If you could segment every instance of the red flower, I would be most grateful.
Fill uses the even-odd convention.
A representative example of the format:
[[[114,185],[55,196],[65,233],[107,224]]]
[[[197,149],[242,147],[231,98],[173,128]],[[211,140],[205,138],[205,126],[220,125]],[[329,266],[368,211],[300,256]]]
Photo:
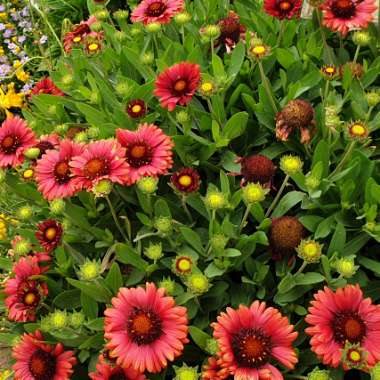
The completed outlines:
[[[45,94],[49,94],[57,96],[63,96],[65,95],[54,83],[49,77],[47,77],[42,79],[37,83],[36,83],[31,92],[32,95]]]
[[[47,284],[38,279],[31,279],[31,277],[41,275],[43,272],[39,265],[39,260],[35,257],[22,257],[13,268],[13,272],[16,277],[6,280],[4,292],[9,296],[5,300],[5,304],[8,309],[8,319],[20,322],[36,321],[36,312],[43,298],[47,296],[48,292]]]
[[[77,45],[81,43],[82,43],[84,37],[85,37],[92,32],[91,31],[90,26],[97,21],[95,16],[91,16],[87,21],[83,21],[79,24],[74,26],[72,31],[67,33],[66,34],[64,38],[64,48],[67,53],[71,52],[73,45]]]
[[[55,133],[53,133],[53,134],[40,136],[39,140],[35,146],[36,147],[40,150],[40,153],[38,158],[41,158],[47,151],[56,149],[59,145],[59,135]]]
[[[45,250],[45,251],[49,252],[55,249],[59,244],[61,240],[62,232],[63,232],[61,224],[54,220],[50,219],[38,224],[38,230],[35,235],[38,240],[40,244]]]
[[[176,189],[181,192],[186,193],[196,192],[199,188],[200,182],[200,177],[197,171],[191,168],[183,168],[175,172],[171,177],[171,182]]]
[[[221,33],[217,42],[225,45],[227,52],[230,52],[236,45],[240,40],[245,40],[245,33],[246,29],[240,22],[240,17],[234,12],[230,10],[228,17],[221,19],[218,23]]]
[[[264,9],[266,13],[281,20],[286,18],[290,19],[294,17],[299,17],[302,6],[302,0],[264,0]]]
[[[169,111],[173,111],[177,104],[185,106],[190,102],[198,87],[200,80],[200,67],[198,64],[194,64],[187,62],[181,62],[170,67],[160,74],[156,80],[154,93],[160,100],[161,106],[164,108],[168,108]]]
[[[16,362],[13,367],[15,374],[15,380],[69,380],[73,371],[72,367],[77,363],[73,351],[64,351],[64,346],[60,343],[53,345],[44,343],[43,336],[39,330],[32,334],[24,334],[19,342],[13,349],[12,355]]]
[[[29,128],[24,120],[17,116],[16,117],[8,118],[2,123],[0,130],[0,168],[10,166],[14,167],[22,163],[24,159],[23,153],[27,149],[34,146],[36,142],[34,132]]]
[[[326,287],[315,294],[314,299],[305,320],[310,326],[304,331],[312,337],[311,342],[312,351],[322,360],[324,364],[334,367],[338,367],[341,362],[343,353],[346,343],[354,345],[358,344],[367,353],[366,362],[370,368],[380,361],[380,348],[379,344],[380,330],[380,306],[373,304],[371,298],[363,298],[363,294],[359,285],[347,285],[346,287],[340,288],[335,292]]]
[[[139,118],[145,115],[147,108],[145,103],[144,100],[140,99],[135,99],[130,101],[127,105],[126,111],[131,118]]]

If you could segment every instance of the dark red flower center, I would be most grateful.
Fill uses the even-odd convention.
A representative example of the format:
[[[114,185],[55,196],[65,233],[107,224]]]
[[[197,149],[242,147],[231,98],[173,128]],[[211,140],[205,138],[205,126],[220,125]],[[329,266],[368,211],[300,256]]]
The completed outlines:
[[[348,341],[351,343],[361,343],[366,334],[366,326],[362,318],[356,312],[348,311],[346,312],[341,312],[336,315],[332,325],[334,332],[334,337],[337,342],[344,344]]]
[[[37,349],[31,356],[29,363],[29,369],[35,380],[51,380],[55,377],[56,373],[56,358],[52,355],[50,353],[46,352],[41,349]]]
[[[293,7],[291,2],[287,1],[280,1],[278,4],[279,9],[283,12],[286,12],[292,9]]]
[[[59,184],[67,183],[70,179],[70,173],[71,173],[69,165],[67,161],[60,161],[55,165],[54,172],[54,176],[56,180]]]
[[[332,3],[331,8],[332,13],[338,18],[347,19],[349,19],[355,15],[356,11],[356,6],[354,1],[350,0],[337,0]]]
[[[152,150],[150,146],[149,146],[144,142],[139,142],[132,145],[127,149],[126,158],[127,162],[134,168],[138,168],[142,166],[150,164],[152,160]]]
[[[115,372],[107,379],[112,380],[129,380],[122,369],[118,369],[117,372]]]
[[[257,368],[264,364],[268,361],[271,354],[272,343],[270,338],[260,330],[252,328],[242,328],[239,332],[232,337],[232,347],[235,358],[239,365],[243,367]]]
[[[146,11],[146,16],[153,17],[158,17],[164,13],[167,8],[167,6],[161,1],[156,1],[158,2],[154,2],[149,5]]]
[[[9,136],[5,136],[1,142],[0,147],[1,145],[1,151],[7,154],[11,154],[16,152],[17,148],[21,145],[19,137],[15,135],[7,135]]]
[[[86,177],[92,179],[97,177],[100,176],[106,175],[109,171],[109,166],[105,160],[101,158],[93,158],[86,163],[84,167],[84,173]]]
[[[49,241],[53,241],[56,237],[58,232],[56,227],[48,227],[44,232],[44,237]]]
[[[50,150],[54,149],[54,145],[50,142],[46,140],[43,140],[38,143],[36,147],[39,148],[40,152],[39,158],[40,157],[48,150]]]
[[[175,92],[178,94],[176,95],[181,95],[185,93],[187,89],[188,85],[187,86],[187,81],[183,79],[180,79],[175,82],[173,87]]]
[[[135,308],[133,312],[130,315],[127,322],[127,330],[130,337],[133,341],[139,345],[144,345],[152,343],[162,335],[162,324],[161,320],[158,315],[154,312],[148,309]]]

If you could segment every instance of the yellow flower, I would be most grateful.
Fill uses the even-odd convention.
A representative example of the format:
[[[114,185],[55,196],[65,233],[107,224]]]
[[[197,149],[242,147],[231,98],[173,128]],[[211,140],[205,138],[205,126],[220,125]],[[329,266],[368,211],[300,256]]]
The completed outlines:
[[[4,20],[8,19],[6,18],[8,17],[6,12],[1,12],[0,15],[0,19]]]
[[[5,52],[4,53],[4,48],[0,46],[0,56],[3,56]]]
[[[23,108],[24,104],[24,99],[23,97],[24,95],[20,93],[16,93],[14,86],[14,83],[11,83],[7,85],[7,90],[6,94],[0,85],[0,110],[4,112],[5,112],[6,116],[12,116],[12,113],[8,110],[11,108]]]
[[[17,69],[16,74],[17,79],[18,79],[23,82],[27,82],[28,81],[30,77],[29,73],[28,73],[23,70],[18,70]]]

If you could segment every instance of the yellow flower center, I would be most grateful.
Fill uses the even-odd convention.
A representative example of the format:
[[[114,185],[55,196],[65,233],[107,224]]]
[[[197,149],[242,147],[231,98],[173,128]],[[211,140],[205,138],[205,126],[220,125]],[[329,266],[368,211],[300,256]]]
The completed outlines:
[[[90,51],[94,51],[98,50],[99,46],[97,43],[92,43],[88,46],[88,50]]]
[[[359,124],[354,124],[351,128],[352,135],[353,134],[357,136],[362,136],[366,134],[366,129],[363,125]]]
[[[36,299],[36,298],[35,294],[30,292],[25,295],[24,300],[25,304],[30,305],[34,303]]]
[[[48,228],[45,232],[45,236],[48,240],[53,241],[57,234],[57,232],[56,228],[52,227]]]
[[[265,53],[266,51],[266,50],[265,46],[261,45],[257,45],[259,46],[256,46],[252,48],[252,52],[257,55],[261,55]]]
[[[327,67],[325,70],[326,73],[331,74],[335,73],[335,69],[332,67]]]
[[[190,270],[191,268],[191,264],[190,260],[186,258],[183,258],[178,261],[177,266],[178,267],[180,271],[186,272]]]
[[[192,182],[192,178],[188,175],[184,175],[180,177],[178,181],[181,184],[179,185],[186,186],[190,186]]]
[[[32,169],[28,169],[26,170],[25,170],[23,174],[23,178],[28,179],[32,178],[34,174],[34,171]]]
[[[310,257],[314,257],[318,254],[318,250],[315,244],[311,242],[312,243],[307,243],[304,247],[304,251],[307,256]]]
[[[359,362],[361,360],[361,356],[360,352],[356,351],[357,350],[352,350],[349,354],[349,359],[353,361],[354,362]]]
[[[299,167],[299,161],[297,159],[293,158],[288,158],[284,163],[287,169],[290,170],[297,170]]]
[[[139,113],[142,109],[141,105],[136,104],[136,106],[135,104],[132,108],[132,112],[135,113]]]
[[[74,36],[73,42],[78,43],[80,42],[82,38],[79,36],[75,37]]]
[[[204,82],[201,86],[202,91],[207,92],[211,92],[213,89],[213,84],[210,82]]]

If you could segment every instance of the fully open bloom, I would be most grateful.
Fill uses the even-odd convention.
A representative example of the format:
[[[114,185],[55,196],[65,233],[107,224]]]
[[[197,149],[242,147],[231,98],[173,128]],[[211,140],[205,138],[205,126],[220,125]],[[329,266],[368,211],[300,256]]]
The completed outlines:
[[[131,185],[141,178],[145,176],[155,177],[159,175],[166,174],[173,164],[172,154],[173,143],[170,137],[164,134],[160,128],[152,124],[145,123],[140,125],[136,131],[132,131],[121,129],[117,130],[116,135],[119,142],[126,150],[125,156],[126,161],[129,165],[129,173],[127,181]]]
[[[165,289],[161,288],[157,289],[153,283],[146,283],[146,290],[141,287],[135,288],[121,288],[117,297],[112,299],[113,307],[105,310],[105,338],[108,339],[107,347],[110,351],[110,356],[116,358],[117,364],[127,368],[132,367],[136,370],[142,372],[146,370],[150,372],[159,372],[166,367],[168,361],[172,361],[181,354],[187,340],[188,324],[186,307],[176,306],[173,298],[165,295]]]
[[[223,44],[226,48],[227,52],[231,51],[236,45],[240,40],[245,40],[245,35],[246,29],[240,22],[240,18],[234,11],[230,11],[227,18],[222,19],[217,23],[220,28],[220,36],[217,42],[219,44]]]
[[[184,106],[190,102],[196,91],[200,82],[200,67],[198,64],[194,64],[187,62],[181,62],[168,68],[159,75],[156,80],[154,94],[160,99],[161,107],[166,108],[170,111],[174,110],[177,104]]]
[[[311,345],[312,349],[324,364],[334,367],[338,367],[342,359],[342,350],[347,343],[354,345],[358,344],[367,354],[366,360],[369,367],[374,366],[380,359],[380,347],[378,343],[380,336],[380,306],[372,304],[371,298],[363,298],[363,294],[359,285],[347,285],[346,287],[338,289],[335,293],[330,289],[326,287],[315,294],[308,314],[305,319],[310,326],[305,330],[307,334],[311,336]]]
[[[51,200],[59,198],[68,197],[74,195],[78,190],[78,186],[76,186],[73,180],[73,175],[69,163],[74,156],[80,155],[83,151],[83,146],[75,143],[69,140],[63,140],[60,144],[58,150],[49,150],[37,163],[35,170],[35,175],[39,190],[47,200]]]
[[[100,355],[98,362],[96,365],[96,372],[89,373],[89,377],[93,380],[146,380],[145,375],[137,371],[132,368],[124,368],[120,366],[114,364],[105,360],[103,355]]]
[[[265,12],[272,16],[282,20],[286,18],[290,19],[294,17],[298,17],[300,13],[302,5],[302,0],[264,0],[264,8]]]
[[[38,224],[38,230],[35,235],[38,240],[40,244],[45,250],[45,251],[49,252],[55,249],[59,244],[61,240],[63,230],[61,224],[54,220],[50,219]]]
[[[74,157],[70,162],[70,166],[75,177],[73,181],[78,187],[90,190],[101,180],[108,180],[115,183],[124,184],[128,181],[129,171],[129,165],[125,159],[125,149],[115,140],[100,140],[87,145],[84,150],[80,155]]]
[[[254,301],[250,307],[241,305],[237,310],[229,308],[218,317],[217,322],[212,325],[214,329],[214,337],[218,342],[220,350],[219,354],[222,367],[229,369],[236,379],[246,380],[250,379],[265,380],[269,379],[276,380],[283,380],[283,375],[268,361],[275,359],[291,370],[298,360],[292,345],[298,334],[293,331],[293,326],[289,324],[288,319],[282,316],[278,310],[271,307],[267,308],[264,302]]]
[[[42,300],[48,293],[47,285],[39,279],[31,279],[31,277],[40,275],[43,271],[39,266],[39,262],[37,258],[33,257],[22,257],[13,268],[14,278],[9,279],[6,281],[4,290],[8,297],[5,300],[5,304],[9,310],[8,315],[8,319],[20,322],[34,321],[36,318],[36,311]]]
[[[91,31],[90,26],[97,21],[95,16],[91,16],[87,21],[83,21],[79,24],[74,26],[71,32],[66,33],[64,37],[64,48],[66,52],[71,52],[73,46],[82,43],[83,39],[89,34],[91,33]]]
[[[65,351],[63,345],[59,343],[55,345],[44,343],[44,338],[39,330],[32,334],[24,334],[19,342],[13,349],[12,355],[16,362],[13,367],[15,374],[15,380],[69,380],[73,371],[72,367],[77,363],[73,351]]]
[[[344,37],[351,29],[358,28],[368,28],[369,23],[373,21],[373,12],[375,12],[377,8],[375,0],[327,0],[322,4],[321,8],[323,12],[323,24],[333,31],[340,32]]]
[[[153,22],[157,22],[162,24],[169,23],[172,17],[183,10],[184,6],[184,0],[143,0],[133,11],[131,15],[132,22],[143,22],[145,25]]]
[[[12,118],[7,118],[2,124],[0,131],[0,167],[5,167],[10,166],[14,167],[22,163],[24,158],[23,154],[26,149],[34,146],[36,142],[34,132],[29,128],[24,120],[17,116]]]
[[[44,94],[49,94],[57,96],[63,96],[65,95],[54,83],[49,77],[46,77],[42,79],[37,83],[35,85],[31,91],[32,96],[33,95]]]

